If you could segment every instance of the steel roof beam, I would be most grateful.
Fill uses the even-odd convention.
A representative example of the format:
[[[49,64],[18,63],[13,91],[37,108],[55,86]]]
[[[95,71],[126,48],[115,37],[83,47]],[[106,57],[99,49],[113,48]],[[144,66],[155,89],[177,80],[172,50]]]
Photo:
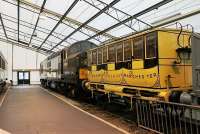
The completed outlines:
[[[78,2],[80,0],[75,0],[68,9],[62,16],[60,19],[51,31],[44,40],[38,49],[42,47],[42,46],[51,35],[59,25],[69,13],[75,6]]]
[[[18,22],[17,26],[18,32],[18,42],[20,39],[19,38],[19,34],[20,20],[20,0],[17,0],[17,12]]]
[[[1,15],[1,12],[0,15],[0,19],[3,29],[5,37],[8,39],[8,38],[5,28],[3,21],[3,19]]]
[[[30,23],[22,20],[20,20],[20,21],[30,25],[32,25],[30,26],[24,24],[20,24],[20,25],[28,28],[33,29],[31,26],[32,26],[34,25]],[[14,23],[18,23],[14,21],[4,17],[2,17],[3,19]],[[37,30],[37,31],[41,31],[39,32],[46,34],[50,34],[44,31],[42,31],[38,29]],[[10,17],[15,20],[18,20],[14,17],[8,16],[9,15],[1,14],[9,17]],[[62,39],[52,34],[52,36],[60,40],[62,40]],[[47,31],[51,31],[48,29],[47,29],[41,27],[39,28],[43,29]],[[54,43],[52,41],[46,40],[50,43]],[[72,43],[65,41],[69,44],[70,44]],[[53,32],[56,34],[59,34],[57,33]],[[36,37],[34,38],[38,38],[40,37]],[[62,36],[64,36],[63,34]]]
[[[32,3],[25,0],[20,0],[21,4],[23,4],[37,10],[41,9],[39,8],[41,7],[37,5]],[[66,22],[71,23],[78,26],[81,26],[83,23],[80,22],[71,18],[67,17],[65,17],[63,21],[68,21]],[[53,11],[46,9],[44,9],[44,12],[47,14],[54,16],[58,18],[61,18],[62,16],[62,15]],[[86,25],[85,24],[84,29],[86,29],[95,33],[97,33],[101,31],[93,27]],[[105,33],[101,36],[104,36],[108,38],[114,38],[116,37],[112,35],[107,33]],[[6,0],[2,0],[9,3],[11,3]],[[12,1],[17,1],[15,0],[14,0]],[[32,12],[34,12],[33,10]]]
[[[112,6],[118,3],[120,0],[113,0],[110,4],[105,7],[93,16],[85,22],[75,30],[72,32],[66,37],[55,46],[50,50],[52,50],[66,40],[70,37],[77,32],[81,30],[81,28],[82,28],[87,25],[92,21],[95,19],[107,10]]]
[[[128,18],[112,26],[107,28],[100,32],[85,40],[90,40],[98,36],[103,34],[104,33],[109,31],[125,23],[129,22],[129,21],[145,14],[155,9],[157,9],[162,6],[168,4],[168,3],[174,1],[172,0],[164,0],[160,2],[146,9],[145,9],[138,13],[132,16],[131,16]]]
[[[0,38],[1,41],[6,42],[12,44],[13,44],[22,48],[28,49],[39,53],[47,56],[48,54],[47,53],[43,51],[39,51],[33,48],[22,45],[19,44],[23,44],[16,41],[18,40],[9,39],[8,37],[8,40],[6,40],[2,38]]]
[[[131,17],[131,15],[117,8],[113,7],[111,8],[114,9],[114,10],[119,12],[127,16],[127,17]],[[137,18],[134,19],[150,27],[151,27],[153,26]],[[106,5],[106,3],[100,0],[95,0],[101,3]]]
[[[37,18],[37,19],[34,29],[30,38],[29,45],[31,44],[31,41],[35,32],[36,29],[39,22],[40,16],[43,11],[44,7],[46,3],[46,0],[43,1],[38,17]]]
[[[99,10],[102,10],[98,7],[94,5],[96,4],[88,2],[87,0],[83,0],[84,2],[95,8]],[[119,19],[113,16],[107,12],[104,12],[105,14],[118,21],[119,22],[121,22]],[[137,31],[137,30],[126,24],[124,24],[125,26],[135,31]],[[107,4],[106,3],[106,5],[107,5]]]
[[[43,39],[39,37],[32,39],[40,42],[44,41],[43,40]],[[25,36],[23,34],[26,34],[30,36],[32,35],[21,31],[19,31],[19,33],[21,36]],[[9,32],[13,32],[11,33],[15,32],[15,29],[14,29],[10,27],[5,26],[5,28],[7,28],[12,30],[14,31],[6,30]],[[58,43],[53,42],[49,42],[49,43],[56,44]],[[20,34],[21,32],[22,34]],[[26,44],[28,44],[27,42]]]
[[[65,23],[64,21],[61,23],[73,29],[77,29],[75,28],[71,25],[70,24],[71,22],[70,21],[66,21],[69,23],[68,25],[65,20]],[[27,8],[20,6],[20,8],[22,8],[30,12],[32,12],[38,14],[40,13],[31,10]],[[16,6],[18,5],[11,2],[4,0],[3,1],[15,6]],[[90,37],[92,36],[82,31],[80,31],[81,33],[89,37]],[[47,18],[52,19],[50,20],[59,21],[57,19],[47,16]],[[102,41],[98,39],[94,38],[96,39],[93,39],[99,42],[102,43]],[[42,28],[38,26],[39,28],[44,29],[46,28]],[[19,21],[23,22],[25,21],[21,20]],[[109,36],[113,38],[115,37],[113,36]],[[72,44],[70,43],[66,41],[67,43]],[[47,29],[45,30],[49,30],[49,31],[51,30]],[[60,34],[63,36],[65,35]],[[67,18],[70,19],[72,18]],[[44,10],[46,10],[45,8]],[[3,15],[5,15],[4,13]],[[56,17],[58,17],[57,15]],[[66,18],[64,19],[66,20]],[[33,25],[32,23],[31,25]],[[85,29],[87,29],[86,27]],[[100,31],[99,29],[98,31]],[[62,40],[61,38],[60,40]]]

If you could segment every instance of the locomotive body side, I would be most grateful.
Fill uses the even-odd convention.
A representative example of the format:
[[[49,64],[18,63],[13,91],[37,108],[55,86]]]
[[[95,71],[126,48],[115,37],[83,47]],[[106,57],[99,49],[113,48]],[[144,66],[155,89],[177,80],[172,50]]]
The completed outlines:
[[[63,65],[63,71],[62,78],[65,82],[65,85],[66,89],[68,92],[69,96],[75,96],[79,95],[82,90],[82,88],[81,84],[83,80],[87,79],[87,75],[86,77],[85,75],[87,71],[87,58],[86,51],[92,48],[96,47],[96,45],[90,42],[86,41],[80,41],[73,44],[68,48],[67,53],[67,58],[64,60]]]
[[[188,55],[190,55],[190,48],[189,44],[190,36],[190,32],[166,29],[158,29],[160,30],[155,30],[128,37],[124,39],[99,47],[88,52],[88,59],[90,68],[88,72],[88,81],[87,86],[90,91],[96,91],[101,92],[107,94],[111,94],[128,97],[133,97],[140,96],[141,98],[156,99],[168,101],[173,91],[175,95],[173,94],[172,98],[180,95],[178,91],[191,90],[191,57],[185,57],[184,51],[188,51]]]
[[[55,54],[50,56],[45,60],[41,63],[41,84],[47,87],[49,87],[60,92],[65,94],[66,95],[70,94],[70,96],[75,96],[76,93],[77,95],[80,89],[81,91],[81,85],[80,83],[87,78],[86,73],[87,75],[87,58],[86,51],[92,48],[96,47],[96,45],[90,42],[86,41],[80,41],[71,45],[70,47],[66,48]]]

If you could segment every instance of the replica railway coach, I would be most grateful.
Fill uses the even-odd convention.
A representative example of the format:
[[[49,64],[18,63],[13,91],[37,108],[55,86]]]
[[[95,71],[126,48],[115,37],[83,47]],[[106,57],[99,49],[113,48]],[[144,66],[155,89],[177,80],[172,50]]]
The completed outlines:
[[[88,89],[94,92],[105,94],[109,96],[128,97],[139,97],[147,99],[159,100],[168,101],[179,102],[180,96],[183,91],[191,90],[192,82],[191,76],[192,72],[191,59],[191,53],[190,40],[191,32],[172,29],[157,29],[124,38],[104,45],[93,49],[88,52],[88,81],[86,84]]]
[[[166,101],[179,102],[180,96],[182,92],[192,90],[192,81],[191,50],[190,41],[191,35],[190,31],[174,29],[168,29],[164,28],[162,29],[156,29],[132,35],[110,42],[105,43],[97,47],[97,46],[90,42],[86,41],[78,42],[49,57],[41,63],[41,81],[42,85],[49,87],[74,96],[80,95],[80,91],[84,91],[85,94],[90,93],[93,98],[108,98],[108,100],[115,98],[122,100],[128,100],[128,103],[132,102],[132,98],[137,97],[153,100],[161,100]]]

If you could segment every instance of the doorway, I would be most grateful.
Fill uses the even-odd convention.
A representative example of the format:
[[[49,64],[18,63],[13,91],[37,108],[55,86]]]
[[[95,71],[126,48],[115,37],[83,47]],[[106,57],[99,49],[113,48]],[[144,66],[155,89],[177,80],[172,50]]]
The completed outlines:
[[[30,84],[30,71],[18,71],[17,75],[18,73],[17,77],[18,75],[18,85],[23,84]]]

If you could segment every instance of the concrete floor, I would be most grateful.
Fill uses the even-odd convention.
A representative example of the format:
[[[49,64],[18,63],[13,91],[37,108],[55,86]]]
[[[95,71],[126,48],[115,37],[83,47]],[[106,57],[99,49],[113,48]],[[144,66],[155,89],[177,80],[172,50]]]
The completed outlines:
[[[2,106],[0,108],[0,129],[7,131],[13,134],[121,134],[121,132],[86,114],[80,111],[65,103],[53,96],[49,94],[39,87],[33,86],[28,86],[24,87],[15,87],[9,90],[9,91]]]

